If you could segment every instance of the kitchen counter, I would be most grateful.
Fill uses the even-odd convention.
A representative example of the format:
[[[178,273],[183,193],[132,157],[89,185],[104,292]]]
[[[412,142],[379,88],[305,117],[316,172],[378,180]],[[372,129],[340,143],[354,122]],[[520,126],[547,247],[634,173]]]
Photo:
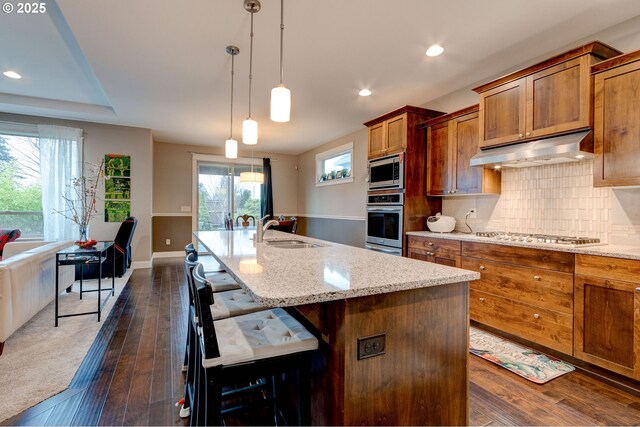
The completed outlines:
[[[546,244],[535,242],[518,242],[499,240],[492,238],[477,236],[474,234],[468,234],[456,232],[450,233],[438,233],[427,231],[414,231],[405,233],[409,235],[436,238],[463,241],[475,242],[500,245],[532,248],[550,250],[580,254],[584,254],[611,257],[638,260],[640,260],[640,247],[630,246],[604,244],[599,246],[574,246],[555,244]]]
[[[271,230],[266,231],[264,242],[255,244],[251,238],[256,230],[239,230],[235,231],[201,231],[193,234],[203,244],[252,296],[257,302],[269,306],[292,306],[351,298],[477,280],[481,276],[475,272],[383,254],[354,247]],[[267,241],[295,239],[323,246],[300,249],[281,248],[269,245]]]
[[[321,247],[289,249],[251,241],[252,230],[198,232],[194,234],[258,302],[270,306],[286,306],[321,342],[314,364],[311,382],[312,404],[312,425],[468,425],[468,367],[469,281],[479,279],[479,273],[375,252],[353,247],[275,231],[267,231],[265,240],[301,240]]]

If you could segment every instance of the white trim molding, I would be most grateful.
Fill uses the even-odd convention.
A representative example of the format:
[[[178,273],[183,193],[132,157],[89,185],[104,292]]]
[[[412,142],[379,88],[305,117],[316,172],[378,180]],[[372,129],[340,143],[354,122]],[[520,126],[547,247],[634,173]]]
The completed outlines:
[[[154,217],[190,217],[194,214],[190,213],[187,213],[181,212],[179,213],[152,213],[153,218]]]
[[[130,269],[140,269],[151,268],[152,266],[152,261],[135,261],[133,262],[132,263]]]
[[[152,256],[152,259],[171,258],[180,257],[184,257],[185,255],[184,251],[168,251],[166,252],[154,252]]]
[[[309,214],[297,214],[294,216],[298,217],[317,218],[324,219],[347,220],[361,221],[365,221],[366,218],[363,216],[345,216],[331,215]]]

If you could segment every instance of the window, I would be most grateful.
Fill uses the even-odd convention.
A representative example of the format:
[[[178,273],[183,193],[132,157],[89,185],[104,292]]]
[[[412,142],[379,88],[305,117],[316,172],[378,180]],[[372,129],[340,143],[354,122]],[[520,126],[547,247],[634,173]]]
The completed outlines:
[[[353,142],[351,142],[316,155],[316,186],[322,186],[346,183],[353,182]]]
[[[197,229],[203,231],[215,230],[224,228],[224,219],[231,212],[234,224],[239,215],[248,215],[253,216],[256,222],[260,217],[261,209],[261,184],[240,182],[240,172],[251,171],[251,165],[239,164],[211,163],[198,163],[198,218]],[[257,172],[262,172],[262,168],[254,165],[253,170]]]
[[[19,135],[4,133],[0,133],[0,228],[9,229],[19,229],[21,233],[21,238],[31,238],[36,239],[43,238],[44,234],[41,179],[40,174],[40,154],[39,139],[34,132],[31,136],[26,133]]]

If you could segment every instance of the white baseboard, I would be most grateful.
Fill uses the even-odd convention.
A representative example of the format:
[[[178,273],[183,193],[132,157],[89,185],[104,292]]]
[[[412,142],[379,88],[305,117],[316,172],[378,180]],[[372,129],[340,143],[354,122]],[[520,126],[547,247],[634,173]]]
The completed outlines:
[[[151,259],[169,258],[180,257],[184,257],[185,255],[184,251],[170,251],[166,252],[154,252]]]
[[[152,264],[151,265],[151,261],[136,261],[132,262],[130,269],[140,269],[151,268]]]

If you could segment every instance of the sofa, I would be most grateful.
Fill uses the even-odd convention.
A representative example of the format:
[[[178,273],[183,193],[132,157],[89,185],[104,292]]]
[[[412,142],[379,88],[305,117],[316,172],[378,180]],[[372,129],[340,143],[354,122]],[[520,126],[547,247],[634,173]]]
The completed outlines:
[[[55,256],[56,252],[72,244],[72,241],[58,242],[40,242],[15,242],[7,243],[4,248],[3,258],[0,262],[0,356],[5,343],[10,335],[23,325],[55,298]],[[60,266],[60,288],[63,292],[66,287],[74,282],[74,266]]]

